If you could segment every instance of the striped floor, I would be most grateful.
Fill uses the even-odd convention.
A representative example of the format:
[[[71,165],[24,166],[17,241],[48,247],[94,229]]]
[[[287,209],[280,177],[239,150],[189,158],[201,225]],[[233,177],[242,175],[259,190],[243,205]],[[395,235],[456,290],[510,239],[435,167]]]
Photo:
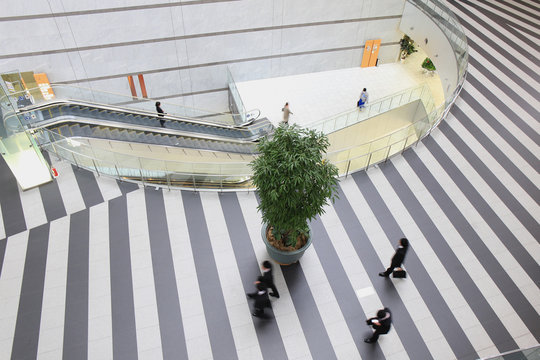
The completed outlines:
[[[56,182],[22,193],[2,160],[0,166],[0,359],[324,359],[475,359],[540,343],[540,240],[539,75],[540,4],[536,1],[451,0],[446,3],[456,12],[469,38],[471,58],[467,82],[450,115],[432,135],[416,147],[382,165],[340,181],[340,197],[313,226],[314,242],[299,264],[275,269],[276,283],[282,298],[273,300],[272,320],[253,319],[244,293],[252,290],[259,263],[268,258],[260,237],[260,215],[256,212],[257,199],[254,193],[200,193],[154,190],[103,178],[51,159],[61,175]],[[406,235],[412,243],[406,261],[409,279],[382,279],[376,274],[388,265],[398,238]],[[384,305],[393,310],[395,327],[374,346],[362,341],[371,332],[363,321]]]

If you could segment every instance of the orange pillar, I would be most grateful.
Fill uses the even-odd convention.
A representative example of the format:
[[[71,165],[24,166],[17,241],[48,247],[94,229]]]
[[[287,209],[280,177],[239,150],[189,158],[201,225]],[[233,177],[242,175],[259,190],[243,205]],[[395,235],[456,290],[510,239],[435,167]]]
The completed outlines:
[[[365,47],[361,64],[361,67],[368,67],[369,65],[370,58],[373,45],[373,40],[370,40],[366,41]]]
[[[371,52],[368,66],[375,66],[377,61],[379,51],[381,43],[381,39],[378,39],[373,41],[372,48]]]
[[[128,77],[128,82],[130,87],[131,93],[133,97],[137,97],[137,94],[133,78],[130,74]]]

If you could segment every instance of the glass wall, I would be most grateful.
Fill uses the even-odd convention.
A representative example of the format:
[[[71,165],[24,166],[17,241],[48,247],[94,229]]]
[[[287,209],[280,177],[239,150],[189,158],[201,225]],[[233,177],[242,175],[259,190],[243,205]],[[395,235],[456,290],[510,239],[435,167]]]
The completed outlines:
[[[4,75],[0,83],[0,118],[3,119],[5,114],[12,114],[11,119],[11,129],[8,128],[3,120],[0,129],[0,152],[16,179],[22,190],[26,190],[52,180],[50,169],[35,141],[24,129],[20,116],[14,115],[16,109],[32,103],[32,97],[30,92],[16,92],[24,88],[22,77],[11,74],[8,80],[4,80]]]

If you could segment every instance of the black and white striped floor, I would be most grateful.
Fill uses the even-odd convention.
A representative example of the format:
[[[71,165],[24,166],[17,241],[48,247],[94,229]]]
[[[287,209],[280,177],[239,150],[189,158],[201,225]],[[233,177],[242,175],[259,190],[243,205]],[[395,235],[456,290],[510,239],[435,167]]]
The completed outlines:
[[[540,343],[539,152],[539,42],[540,4],[536,1],[448,0],[469,36],[470,62],[468,80],[450,115],[428,139],[385,164],[340,181],[340,199],[313,223],[314,242],[299,264],[274,269],[281,298],[273,301],[273,317],[269,321],[252,318],[245,292],[252,291],[259,264],[268,257],[260,237],[260,214],[256,212],[257,200],[254,193],[197,193],[146,189],[100,177],[52,159],[61,175],[56,182],[22,193],[3,162],[0,166],[0,359],[261,359],[474,359]],[[384,305],[393,309],[395,327],[374,346],[362,341],[370,332],[363,320]],[[387,266],[399,237],[406,236],[412,242],[406,261],[409,279],[381,279],[377,274]]]

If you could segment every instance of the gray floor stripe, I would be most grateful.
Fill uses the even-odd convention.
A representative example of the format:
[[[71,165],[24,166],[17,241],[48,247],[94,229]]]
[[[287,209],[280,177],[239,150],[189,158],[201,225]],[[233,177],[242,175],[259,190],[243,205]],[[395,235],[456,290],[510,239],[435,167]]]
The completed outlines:
[[[238,199],[236,193],[224,193],[219,196],[222,209],[235,256],[236,261],[242,281],[245,293],[254,291],[253,281],[261,274],[260,269],[251,241]],[[286,359],[287,355],[279,329],[275,320],[261,320],[253,317],[260,348],[264,359]],[[266,310],[271,317],[271,311]]]
[[[510,78],[520,87],[529,94],[533,94],[538,97],[538,92],[533,86],[523,79],[515,75],[515,73],[494,56],[494,54],[488,51],[469,38],[467,38],[468,45],[472,48],[484,58],[487,62],[497,69],[502,72]],[[471,64],[475,65],[475,61],[473,55],[468,58],[473,60]],[[463,90],[460,94],[460,97],[463,93]]]
[[[29,230],[29,235],[21,289],[11,359],[36,359],[37,353],[41,316],[45,273],[47,256],[49,237],[49,224],[47,223]]]
[[[454,131],[446,122],[441,122],[439,128],[448,139],[489,186],[505,204],[508,208],[529,232],[537,237],[540,237],[540,225],[531,213],[530,214],[508,189],[485,164]],[[536,189],[535,193],[531,194],[538,204],[540,201],[540,190]]]
[[[3,239],[0,239],[0,276],[1,276],[3,265],[5,253],[7,242],[7,238]]]
[[[166,214],[162,191],[146,188],[145,190],[146,206],[153,272],[161,338],[163,357],[165,359],[187,359],[188,357],[177,287],[170,241],[168,230]]]
[[[518,28],[522,31],[524,31],[535,37],[540,38],[539,34],[524,27],[516,23],[516,21],[529,25],[529,26],[539,28],[538,23],[525,18],[502,7],[497,6],[493,1],[487,0],[478,0],[478,1],[499,11],[504,13],[506,17],[505,22],[510,25]],[[511,20],[508,18],[514,18]]]
[[[479,24],[483,26],[494,36],[499,40],[501,40],[520,54],[532,61],[536,61],[534,54],[528,52],[524,52],[521,46],[496,29],[488,22],[482,19],[472,12],[465,9],[465,13]],[[505,26],[505,21],[499,16],[467,0],[461,0],[459,4],[463,4],[464,9],[465,5],[476,9],[486,16],[492,21],[506,28],[506,30],[514,35],[521,36],[515,30]],[[535,43],[528,39],[523,40],[532,47],[538,47]]]
[[[299,262],[285,266],[281,266],[282,272],[302,328],[313,359],[318,360],[326,360],[337,359],[335,352],[330,341],[323,322],[302,269],[301,264]]]
[[[462,264],[439,230],[394,166],[391,162],[380,167],[383,173],[424,236],[428,241],[447,272],[459,290],[497,348],[501,352],[509,351],[518,348],[516,343],[467,272],[463,268]],[[448,329],[444,334],[450,334],[450,338],[446,336],[448,341],[457,340],[455,347],[460,348],[460,340],[453,336],[453,329]],[[443,314],[434,311],[435,317]],[[442,326],[447,326],[446,321],[441,321]]]
[[[515,5],[511,2],[507,1],[496,0],[497,2],[501,2],[505,4],[507,6],[517,11],[535,18],[540,21],[540,16],[537,15],[530,11],[525,10]],[[514,2],[519,3],[536,11],[540,11],[540,9],[531,4],[527,2],[518,0],[514,0]],[[538,26],[538,23],[535,25]]]
[[[58,185],[56,181],[54,181],[40,186],[39,189],[47,220],[49,222],[67,215]]]
[[[464,88],[460,93],[460,97],[465,101],[481,116],[483,120],[501,136],[533,169],[540,169],[540,160],[520,141],[507,129],[486,109]]]
[[[463,331],[444,300],[429,274],[416,254],[414,247],[414,239],[410,239],[411,243],[405,261],[407,271],[411,274],[409,281],[413,281],[424,302],[430,311],[453,351],[459,359],[474,359],[478,357],[474,348]],[[385,270],[390,262],[389,258],[386,263],[381,264],[376,253],[362,229],[362,236],[357,238],[362,239],[363,246],[356,245],[356,250],[365,257],[372,259],[367,268],[372,282],[378,286],[377,292],[385,305],[394,301],[396,325],[400,338],[408,352],[411,359],[426,359],[431,356],[405,306],[401,300],[397,291],[391,282],[378,276],[378,272]],[[354,180],[394,248],[397,246],[397,241],[403,236],[403,232],[397,223],[392,214],[365,172],[361,172],[353,175]],[[356,223],[361,226],[347,202],[347,206],[340,211],[340,217],[345,225]],[[348,231],[350,237],[359,232],[353,228]],[[398,316],[402,318],[402,323],[398,324]],[[366,254],[366,249],[370,249],[369,255]]]
[[[536,185],[518,168],[512,160],[508,158],[504,152],[480,129],[474,123],[458,106],[454,106],[451,111],[454,116],[471,134],[493,157],[506,171],[539,205],[540,203],[540,191]]]
[[[112,323],[113,355],[114,359],[136,360],[138,358],[132,280],[130,250],[127,211],[127,200],[125,196],[121,196],[109,201],[109,232],[111,299]]]
[[[118,186],[121,192],[124,196],[128,193],[135,190],[139,189],[139,186],[138,185],[134,183],[117,180],[116,181]]]
[[[537,285],[540,285],[540,267],[533,257],[523,246],[515,236],[501,220],[486,201],[471,184],[436,142],[433,138],[430,138],[423,142],[435,158],[445,170],[452,180],[460,189],[480,215],[493,231],[501,240],[505,246],[525,270],[535,281]],[[524,225],[536,239],[540,239],[540,232],[538,224],[534,218],[529,219],[535,223],[533,224]]]
[[[182,196],[195,265],[197,274],[206,321],[214,359],[237,359],[238,357],[226,308],[223,295],[223,291],[227,291],[227,289],[222,289],[218,275],[218,271],[213,253],[200,195],[197,193],[186,191],[182,191]]]
[[[358,350],[362,358],[372,360],[385,359],[383,352],[378,344],[374,345],[364,343],[363,339],[371,336],[372,332],[371,328],[367,327],[365,323],[366,318],[374,316],[374,314],[366,314],[361,305],[343,267],[338,255],[335,250],[323,224],[319,217],[310,223],[313,231],[313,244],[325,273],[348,327],[352,335]]]
[[[470,224],[448,196],[442,187],[428,170],[414,151],[408,151],[403,154],[405,158],[413,170],[422,181],[439,206],[468,245],[471,250],[482,265],[491,276],[493,280],[500,290],[533,335],[540,341],[540,317],[534,308],[527,300],[516,285],[504,270],[495,257],[490,251]],[[534,281],[538,284],[540,271],[538,265],[535,270],[529,273]],[[426,142],[434,141],[432,138],[428,138]],[[505,243],[505,239],[500,237],[501,241]],[[519,262],[522,263],[522,259],[517,258]]]
[[[19,233],[27,229],[19,193],[19,188],[16,180],[4,159],[0,156],[0,185],[0,204],[2,211],[2,219],[4,226],[6,237]]]
[[[496,96],[480,81],[470,74],[467,74],[467,80],[468,84],[474,87],[491,102],[495,106],[509,119],[527,136],[538,145],[540,145],[540,136],[537,131],[533,128],[518,115],[507,105]],[[540,115],[538,111],[534,111],[530,115],[534,118],[539,119]]]
[[[474,21],[474,23],[469,23],[466,19],[462,18],[459,14],[455,13],[461,25],[479,38],[495,50],[498,55],[505,58],[533,79],[540,82],[540,76],[534,71],[524,64],[518,59],[512,55],[509,51],[505,50],[505,47],[511,47],[517,52],[521,53],[523,52],[521,48],[516,48],[515,44],[505,36],[501,34],[475,15],[462,5],[454,0],[447,0],[451,5],[464,13]],[[485,29],[479,29],[477,24],[481,24]],[[506,43],[504,47],[500,43],[502,42]],[[497,37],[497,41],[493,40]]]
[[[76,179],[83,199],[87,208],[104,202],[104,200],[96,180],[94,173],[84,169],[79,168],[73,165],[72,166],[74,175]]]
[[[89,255],[89,210],[85,209],[71,215],[70,222],[69,243],[67,273],[63,350],[63,359],[86,359],[88,347],[88,319]]]
[[[539,113],[538,109],[533,106],[527,101],[520,96],[515,90],[509,86],[504,82],[497,76],[487,69],[482,63],[472,56],[469,59],[469,63],[473,66],[487,78],[496,86],[501,90],[507,95],[530,115],[534,118],[539,118]],[[540,93],[539,93],[531,87],[532,92],[528,92],[534,96],[540,96]],[[468,74],[467,79],[472,75]]]

